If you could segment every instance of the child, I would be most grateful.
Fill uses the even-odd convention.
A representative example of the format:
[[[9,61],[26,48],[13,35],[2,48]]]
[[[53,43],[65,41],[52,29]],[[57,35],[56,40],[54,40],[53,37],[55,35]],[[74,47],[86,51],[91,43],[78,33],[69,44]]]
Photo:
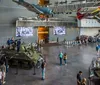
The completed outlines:
[[[63,57],[65,65],[67,65],[67,54],[65,52]]]
[[[86,78],[83,78],[82,83],[81,85],[86,85]]]

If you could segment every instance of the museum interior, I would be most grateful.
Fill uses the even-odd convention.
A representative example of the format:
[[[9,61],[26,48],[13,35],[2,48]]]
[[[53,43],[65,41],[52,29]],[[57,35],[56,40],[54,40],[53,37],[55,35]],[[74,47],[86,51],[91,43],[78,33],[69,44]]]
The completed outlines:
[[[56,85],[54,84],[61,85],[100,85],[100,0],[0,0],[0,85]]]

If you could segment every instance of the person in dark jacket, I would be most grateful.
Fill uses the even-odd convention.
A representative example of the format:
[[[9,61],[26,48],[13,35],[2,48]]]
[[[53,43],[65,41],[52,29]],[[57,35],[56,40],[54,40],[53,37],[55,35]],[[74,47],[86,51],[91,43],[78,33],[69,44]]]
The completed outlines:
[[[21,40],[20,38],[17,42],[17,52],[21,51],[20,50]]]
[[[11,44],[14,44],[15,41],[13,36],[10,41]]]
[[[77,85],[81,85],[82,77],[81,79],[82,71],[78,71],[80,72],[77,74]]]
[[[10,43],[10,39],[9,37],[7,41],[8,49],[10,48],[11,41]]]

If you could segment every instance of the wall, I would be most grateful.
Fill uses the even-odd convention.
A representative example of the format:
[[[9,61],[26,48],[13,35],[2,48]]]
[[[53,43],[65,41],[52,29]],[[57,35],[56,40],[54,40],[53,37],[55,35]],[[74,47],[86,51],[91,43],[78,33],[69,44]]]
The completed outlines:
[[[97,34],[98,34],[98,30],[100,30],[100,28],[80,28],[80,35],[83,35],[94,36]]]
[[[6,42],[8,38],[10,38],[14,37],[15,39],[19,39],[20,38],[23,43],[24,40],[25,43],[29,43],[37,41],[37,29],[34,29],[34,35],[31,37],[16,37],[16,27],[12,26],[0,26],[0,47],[2,45],[6,45]]]
[[[34,13],[29,11],[25,8],[15,3],[11,0],[0,0],[0,46],[3,45],[5,45],[7,40],[7,38],[15,37],[16,39],[15,35],[16,31],[16,20],[17,18],[22,16],[29,17],[34,17],[37,15]],[[26,43],[35,41],[37,38],[37,34],[33,34],[35,35],[32,37],[28,37],[24,38],[26,37],[21,37],[22,41],[25,41]],[[27,1],[30,3],[36,3],[36,5],[38,1],[36,0],[24,0]],[[34,33],[37,33],[36,30],[37,32],[36,28]]]
[[[0,45],[2,45],[6,44],[7,38],[15,37],[16,39],[15,35],[16,29],[16,21],[15,23],[16,19],[18,19],[20,17],[24,16],[25,17],[36,17],[36,14],[33,12],[28,11],[27,9],[13,2],[11,1],[13,0],[0,0]],[[57,37],[62,38],[59,40],[63,40],[65,37],[68,41],[69,40],[76,39],[74,38],[78,35],[78,31],[70,29],[66,29],[66,35],[60,36],[56,36],[52,34],[52,30],[54,29],[50,29],[51,33],[50,31],[50,40],[54,40],[52,39],[56,40]],[[35,29],[34,32],[34,36],[32,37],[28,37],[24,38],[26,37],[21,37],[22,41],[27,42],[25,43],[32,42],[33,42],[37,40],[37,29]],[[24,0],[30,3],[32,3],[37,4],[38,0]]]
[[[54,35],[53,33],[53,29],[52,27],[49,31],[49,35],[50,39],[48,40],[53,41],[51,40],[56,41],[58,36],[59,40],[59,41],[63,41],[64,39],[68,40],[72,40],[76,39],[76,38],[79,34],[79,29],[77,28],[67,28],[66,26],[66,34],[64,35]]]

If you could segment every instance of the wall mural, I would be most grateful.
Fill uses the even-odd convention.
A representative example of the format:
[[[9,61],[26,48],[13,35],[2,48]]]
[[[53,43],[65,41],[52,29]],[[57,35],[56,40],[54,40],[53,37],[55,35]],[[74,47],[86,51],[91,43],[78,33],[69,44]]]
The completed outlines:
[[[58,28],[58,26],[53,28],[55,29],[52,31],[54,31],[54,35],[61,35],[66,34],[65,27],[64,26],[62,27],[59,26]]]
[[[16,30],[16,35],[17,37],[26,36],[33,36],[33,27],[17,27]]]

